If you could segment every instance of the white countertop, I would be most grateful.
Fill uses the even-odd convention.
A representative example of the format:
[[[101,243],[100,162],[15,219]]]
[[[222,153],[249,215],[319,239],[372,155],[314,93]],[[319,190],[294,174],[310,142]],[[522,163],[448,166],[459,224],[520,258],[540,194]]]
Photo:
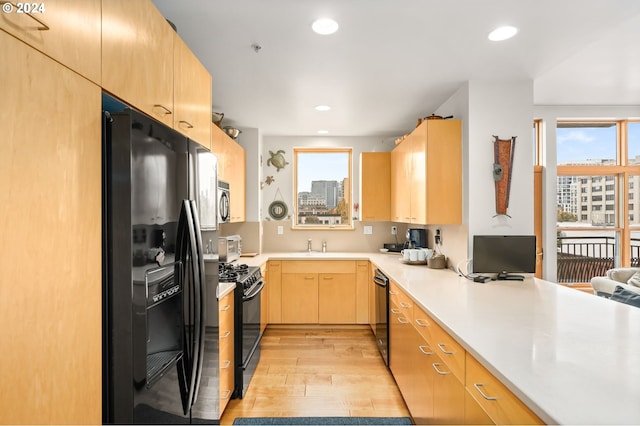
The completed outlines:
[[[640,424],[640,309],[534,278],[527,278],[523,281],[491,281],[487,283],[474,283],[449,270],[435,270],[422,266],[402,264],[398,254],[358,253],[267,253],[251,258],[241,258],[239,262],[259,266],[268,260],[337,259],[370,260],[401,287],[472,355],[477,359],[544,421],[551,424]]]

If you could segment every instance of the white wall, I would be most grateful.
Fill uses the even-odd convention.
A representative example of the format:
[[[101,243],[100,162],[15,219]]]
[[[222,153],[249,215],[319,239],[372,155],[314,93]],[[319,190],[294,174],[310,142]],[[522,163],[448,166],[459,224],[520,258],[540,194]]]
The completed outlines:
[[[533,234],[533,139],[532,135],[533,111],[533,81],[521,81],[468,81],[450,98],[438,108],[437,114],[444,116],[452,115],[463,120],[463,223],[467,225],[466,258],[472,250],[472,236],[478,234]],[[506,140],[516,135],[509,206],[507,212],[509,216],[496,216],[495,201],[495,189],[492,170],[494,160],[493,135]],[[463,251],[459,246],[453,249],[459,257]],[[465,258],[455,259],[459,263]]]

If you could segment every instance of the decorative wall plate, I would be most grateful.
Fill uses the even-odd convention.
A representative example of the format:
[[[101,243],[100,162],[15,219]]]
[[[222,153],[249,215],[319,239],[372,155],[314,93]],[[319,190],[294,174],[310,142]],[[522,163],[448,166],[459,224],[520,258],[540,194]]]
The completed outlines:
[[[268,212],[271,217],[276,220],[281,220],[287,217],[288,211],[288,207],[284,202],[279,200],[275,200],[269,205]]]

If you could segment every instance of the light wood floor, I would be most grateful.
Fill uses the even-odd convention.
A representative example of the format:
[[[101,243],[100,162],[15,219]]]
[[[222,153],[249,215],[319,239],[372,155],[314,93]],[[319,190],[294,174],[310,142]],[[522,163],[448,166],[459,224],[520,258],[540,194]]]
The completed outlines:
[[[244,398],[230,401],[221,419],[221,424],[231,424],[236,417],[362,416],[371,417],[408,417],[408,411],[393,378],[380,357],[370,326],[269,326],[263,335],[260,361]]]

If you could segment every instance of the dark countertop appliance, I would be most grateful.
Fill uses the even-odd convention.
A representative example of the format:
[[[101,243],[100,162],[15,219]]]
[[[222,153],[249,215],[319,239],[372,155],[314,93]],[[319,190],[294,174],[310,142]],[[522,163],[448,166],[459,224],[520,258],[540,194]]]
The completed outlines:
[[[423,229],[409,228],[406,232],[406,240],[404,248],[427,248],[427,230]]]
[[[235,377],[235,388],[231,398],[243,398],[260,358],[261,324],[261,300],[264,284],[259,267],[248,266],[245,264],[225,263],[220,262],[219,267],[219,282],[236,282],[234,297],[235,309],[234,331],[235,337],[234,357]]]

